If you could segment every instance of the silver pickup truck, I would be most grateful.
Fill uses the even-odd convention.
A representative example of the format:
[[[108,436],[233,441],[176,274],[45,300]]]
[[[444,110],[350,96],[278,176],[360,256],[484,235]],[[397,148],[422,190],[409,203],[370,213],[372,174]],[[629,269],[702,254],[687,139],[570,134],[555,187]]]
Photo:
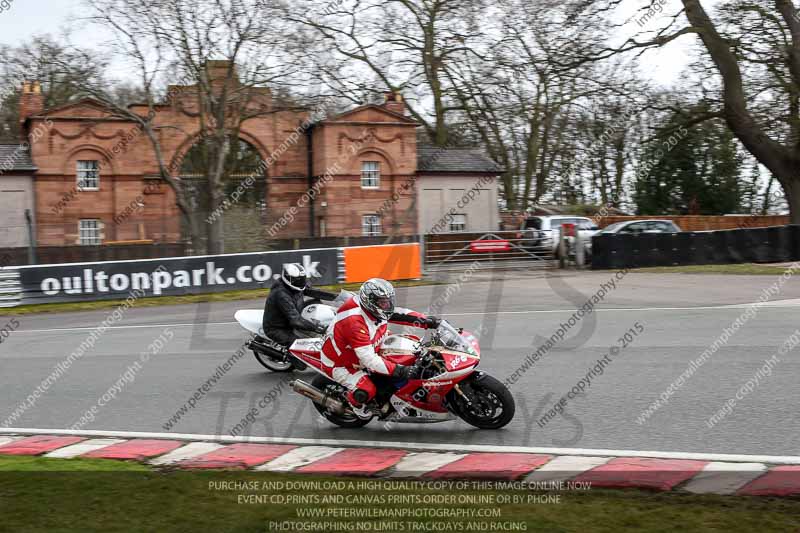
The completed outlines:
[[[588,252],[592,236],[600,230],[591,218],[566,215],[553,215],[551,216],[529,216],[522,223],[520,230],[522,237],[522,246],[532,251],[544,254],[552,254],[558,259],[558,239],[561,234],[561,225],[566,224],[575,224],[581,238]]]

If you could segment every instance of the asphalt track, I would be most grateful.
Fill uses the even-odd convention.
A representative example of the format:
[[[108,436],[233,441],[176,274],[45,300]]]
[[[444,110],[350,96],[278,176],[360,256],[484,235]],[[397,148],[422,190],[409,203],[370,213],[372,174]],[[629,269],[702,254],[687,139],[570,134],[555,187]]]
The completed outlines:
[[[279,384],[284,376],[264,371],[247,351],[168,432],[225,435],[271,390],[280,391],[243,433],[253,436],[526,446],[749,454],[800,455],[800,386],[800,347],[782,356],[725,418],[709,429],[707,422],[752,377],[800,325],[800,279],[794,276],[701,366],[641,425],[636,419],[748,308],[779,276],[733,276],[629,273],[623,276],[596,307],[567,331],[566,336],[521,375],[512,388],[518,406],[515,420],[502,431],[479,431],[460,421],[426,425],[397,424],[388,429],[378,421],[356,431],[337,428],[320,419],[308,401]],[[261,308],[263,301],[234,302],[132,309],[43,394],[11,427],[65,429],[75,424],[166,329],[172,332],[163,349],[151,357],[108,403],[97,409],[95,419],[80,429],[166,432],[164,425],[240,346],[246,334],[231,318],[237,308]],[[478,275],[457,287],[444,285],[399,289],[399,304],[425,311],[433,301],[447,301],[440,313],[457,325],[481,332],[482,369],[504,381],[582,305],[615,276],[611,271],[547,276],[543,273]],[[110,310],[88,312],[21,316],[18,329],[0,344],[0,425],[65,358],[110,314]],[[565,411],[542,426],[536,422],[591,369],[638,322],[642,329],[578,397],[568,400]]]

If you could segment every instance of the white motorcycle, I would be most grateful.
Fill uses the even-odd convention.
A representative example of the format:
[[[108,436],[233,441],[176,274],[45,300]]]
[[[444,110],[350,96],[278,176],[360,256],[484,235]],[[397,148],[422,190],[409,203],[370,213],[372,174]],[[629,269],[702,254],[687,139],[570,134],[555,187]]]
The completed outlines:
[[[253,334],[253,338],[245,344],[253,353],[259,363],[266,368],[274,372],[288,372],[294,369],[303,370],[307,368],[306,364],[300,360],[291,356],[288,349],[269,338],[262,329],[264,311],[256,309],[237,310],[233,317],[245,329]],[[333,322],[337,309],[354,294],[343,289],[330,305],[323,303],[319,300],[309,300],[305,305],[301,313],[303,318],[313,323],[327,327]],[[304,339],[322,337],[318,333],[302,330],[294,330],[297,336]]]

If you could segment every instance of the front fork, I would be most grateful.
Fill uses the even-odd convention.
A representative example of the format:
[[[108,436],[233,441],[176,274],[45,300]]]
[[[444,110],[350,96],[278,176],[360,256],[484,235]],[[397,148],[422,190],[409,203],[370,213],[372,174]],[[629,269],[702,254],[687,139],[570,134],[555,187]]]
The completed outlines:
[[[459,384],[455,384],[454,387],[455,392],[460,396],[468,407],[471,408],[473,407],[473,403],[470,399],[468,395],[464,393]],[[477,380],[475,381],[480,381],[485,376],[484,372],[475,370],[469,377]]]

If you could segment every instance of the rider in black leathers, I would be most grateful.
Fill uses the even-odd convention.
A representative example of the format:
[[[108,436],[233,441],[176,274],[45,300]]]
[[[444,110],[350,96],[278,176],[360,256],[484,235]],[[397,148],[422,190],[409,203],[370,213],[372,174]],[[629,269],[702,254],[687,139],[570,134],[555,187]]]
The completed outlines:
[[[265,304],[262,327],[266,336],[279,344],[289,347],[298,337],[293,330],[303,330],[323,334],[326,328],[302,318],[301,313],[306,302],[304,296],[309,296],[315,299],[326,300],[334,300],[338,295],[309,287],[306,274],[302,266],[298,264],[285,264],[280,279],[274,282]]]

